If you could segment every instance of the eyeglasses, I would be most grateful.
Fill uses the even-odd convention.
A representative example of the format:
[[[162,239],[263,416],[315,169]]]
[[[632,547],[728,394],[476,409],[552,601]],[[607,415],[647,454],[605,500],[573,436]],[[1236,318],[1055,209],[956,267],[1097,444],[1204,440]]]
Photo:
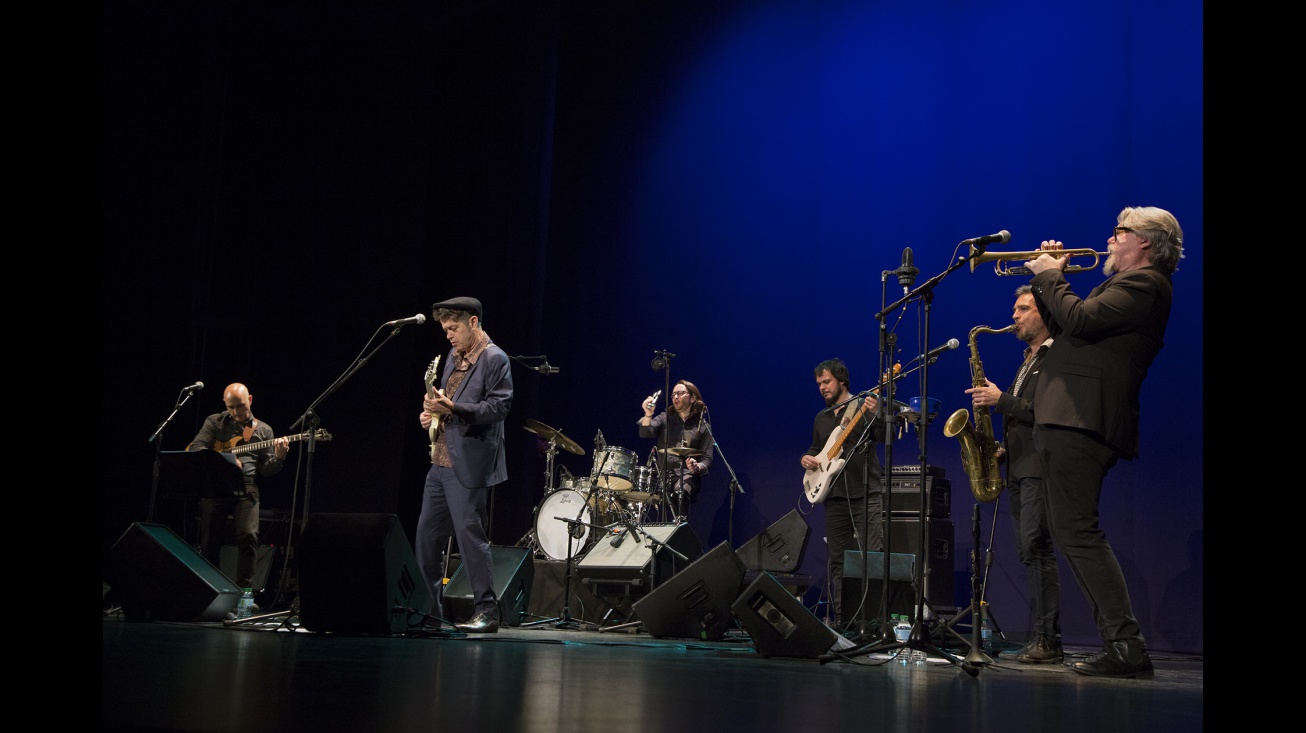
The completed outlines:
[[[1113,229],[1113,237],[1119,237],[1121,234],[1134,232],[1134,229],[1127,227],[1122,226],[1118,226]]]
[[[680,397],[689,396],[689,392],[673,392],[671,397]]]

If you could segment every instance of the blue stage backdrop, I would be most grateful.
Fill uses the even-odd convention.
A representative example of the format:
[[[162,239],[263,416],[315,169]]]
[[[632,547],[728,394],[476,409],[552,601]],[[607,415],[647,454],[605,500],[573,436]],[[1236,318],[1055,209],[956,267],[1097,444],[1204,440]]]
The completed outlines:
[[[404,13],[190,7],[154,1],[104,9],[104,542],[106,550],[131,522],[153,517],[193,535],[193,512],[166,478],[154,481],[154,432],[163,450],[181,450],[233,380],[250,385],[256,414],[283,434],[317,423],[333,437],[265,484],[267,511],[396,512],[412,536],[428,452],[418,421],[424,367],[448,347],[437,326],[382,327],[456,294],[481,298],[487,332],[511,355],[547,355],[557,375],[515,367],[516,397],[508,423],[510,480],[494,491],[494,543],[515,544],[535,528],[546,485],[545,456],[526,419],[558,428],[586,451],[556,458],[575,475],[591,471],[595,435],[646,458],[653,443],[637,436],[640,400],[665,384],[650,364],[656,351],[671,351],[670,380],[691,379],[704,393],[721,453],[690,521],[705,548],[729,539],[736,548],[797,507],[812,529],[800,571],[815,579],[803,601],[821,617],[827,594],[823,512],[803,501],[799,463],[821,405],[812,367],[836,355],[850,365],[853,390],[865,389],[893,362],[909,370],[897,396],[939,399],[940,415],[925,431],[908,425],[892,443],[892,464],[939,466],[951,482],[955,545],[949,606],[971,603],[970,552],[992,550],[985,595],[1004,633],[1022,640],[1032,632],[1031,606],[1004,495],[979,505],[980,547],[973,546],[973,498],[956,441],[941,432],[946,415],[969,405],[971,329],[1008,325],[1018,276],[998,276],[991,264],[954,268],[964,239],[1008,229],[1012,240],[990,251],[1031,251],[1047,238],[1102,252],[1121,207],[1154,204],[1175,213],[1186,233],[1169,332],[1142,391],[1142,457],[1114,468],[1104,489],[1102,524],[1121,561],[1149,647],[1201,654],[1203,603],[1203,241],[1202,6],[1159,0],[979,3],[818,1],[606,3],[546,2],[455,3]],[[987,376],[1005,386],[1015,374],[1023,345],[1011,335],[978,334],[975,344]],[[1099,643],[1087,604],[1063,563],[1063,630],[1067,643]],[[891,274],[909,247],[929,295],[900,304],[905,287]],[[962,347],[915,371],[915,356],[954,337]],[[1104,278],[1096,268],[1068,276],[1081,296]],[[176,392],[199,379],[207,387],[177,409]],[[742,490],[730,500],[730,464]]]

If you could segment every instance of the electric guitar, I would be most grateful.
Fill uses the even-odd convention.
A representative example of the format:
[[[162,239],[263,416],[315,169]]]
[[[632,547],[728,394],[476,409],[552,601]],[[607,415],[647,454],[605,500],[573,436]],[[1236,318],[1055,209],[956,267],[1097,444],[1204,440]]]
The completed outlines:
[[[424,385],[428,396],[434,397],[437,393],[443,395],[443,389],[435,389],[435,384],[438,379],[440,356],[437,355],[427,369],[424,378]],[[430,441],[430,450],[431,458],[435,457],[437,435],[439,431],[441,416],[436,413],[429,413],[432,418],[428,432]]]
[[[847,462],[847,458],[843,457],[843,444],[856,425],[869,410],[868,400],[863,400],[861,406],[850,418],[846,417],[833,429],[825,445],[817,455],[819,465],[814,469],[806,469],[804,476],[804,495],[812,505],[823,503],[828,496],[834,480]],[[886,372],[886,380],[896,376],[902,365],[896,363],[890,373]],[[879,398],[876,390],[870,394]]]
[[[242,443],[244,437],[239,435],[225,441],[215,441],[213,449],[219,452],[225,452],[237,455],[258,451],[273,445],[276,439],[259,441],[252,443]],[[312,435],[316,441],[328,441],[332,439],[331,434],[322,428],[318,430],[284,437],[291,443],[307,439]]]

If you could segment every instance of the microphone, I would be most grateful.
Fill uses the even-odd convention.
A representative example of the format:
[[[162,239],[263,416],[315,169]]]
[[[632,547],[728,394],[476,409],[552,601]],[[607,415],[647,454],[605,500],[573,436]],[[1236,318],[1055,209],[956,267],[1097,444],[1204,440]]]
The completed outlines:
[[[1003,230],[994,234],[963,240],[959,246],[972,246],[978,248],[982,248],[987,245],[993,243],[1006,243],[1010,241],[1010,231]]]
[[[653,394],[647,404],[651,404],[654,409],[656,409],[657,401],[660,396],[662,390],[658,389]]]
[[[615,548],[619,547],[623,542],[626,535],[627,530],[622,528],[621,532],[614,536],[610,543],[611,546]]]
[[[668,360],[677,357],[674,353],[663,351],[655,351],[655,357],[650,364],[653,371],[663,371],[668,365]]]
[[[543,364],[534,368],[537,372],[544,374],[555,374],[560,372],[559,368],[549,365],[547,361]]]
[[[401,327],[405,325],[414,324],[421,324],[425,322],[426,318],[424,315],[419,313],[413,317],[390,321],[385,324],[385,326]]]
[[[954,338],[948,341],[944,344],[931,350],[917,359],[932,362],[942,353],[948,350],[956,349],[960,345],[958,340]]]
[[[896,272],[899,282],[902,286],[906,295],[913,284],[920,271],[913,264],[913,254],[910,246],[903,249],[901,266]]]
[[[197,381],[197,382],[184,388],[184,391],[191,393],[202,390],[204,387],[204,383],[201,381]]]
[[[594,441],[595,449],[598,450],[604,450],[607,445],[600,428],[596,434]]]

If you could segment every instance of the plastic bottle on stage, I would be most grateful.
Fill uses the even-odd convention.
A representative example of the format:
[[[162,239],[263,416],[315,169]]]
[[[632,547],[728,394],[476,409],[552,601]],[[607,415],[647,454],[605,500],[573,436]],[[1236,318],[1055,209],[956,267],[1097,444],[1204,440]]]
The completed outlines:
[[[982,617],[981,626],[981,647],[983,652],[991,655],[993,651],[992,633],[992,629],[988,612],[987,607],[981,606],[981,613]]]
[[[236,613],[236,619],[247,618],[253,616],[254,596],[253,598],[252,588],[244,588],[243,593],[238,603]]]
[[[897,650],[896,661],[902,665],[925,664],[925,652],[904,646]],[[910,639],[911,625],[906,615],[891,615],[896,640],[902,644]]]

